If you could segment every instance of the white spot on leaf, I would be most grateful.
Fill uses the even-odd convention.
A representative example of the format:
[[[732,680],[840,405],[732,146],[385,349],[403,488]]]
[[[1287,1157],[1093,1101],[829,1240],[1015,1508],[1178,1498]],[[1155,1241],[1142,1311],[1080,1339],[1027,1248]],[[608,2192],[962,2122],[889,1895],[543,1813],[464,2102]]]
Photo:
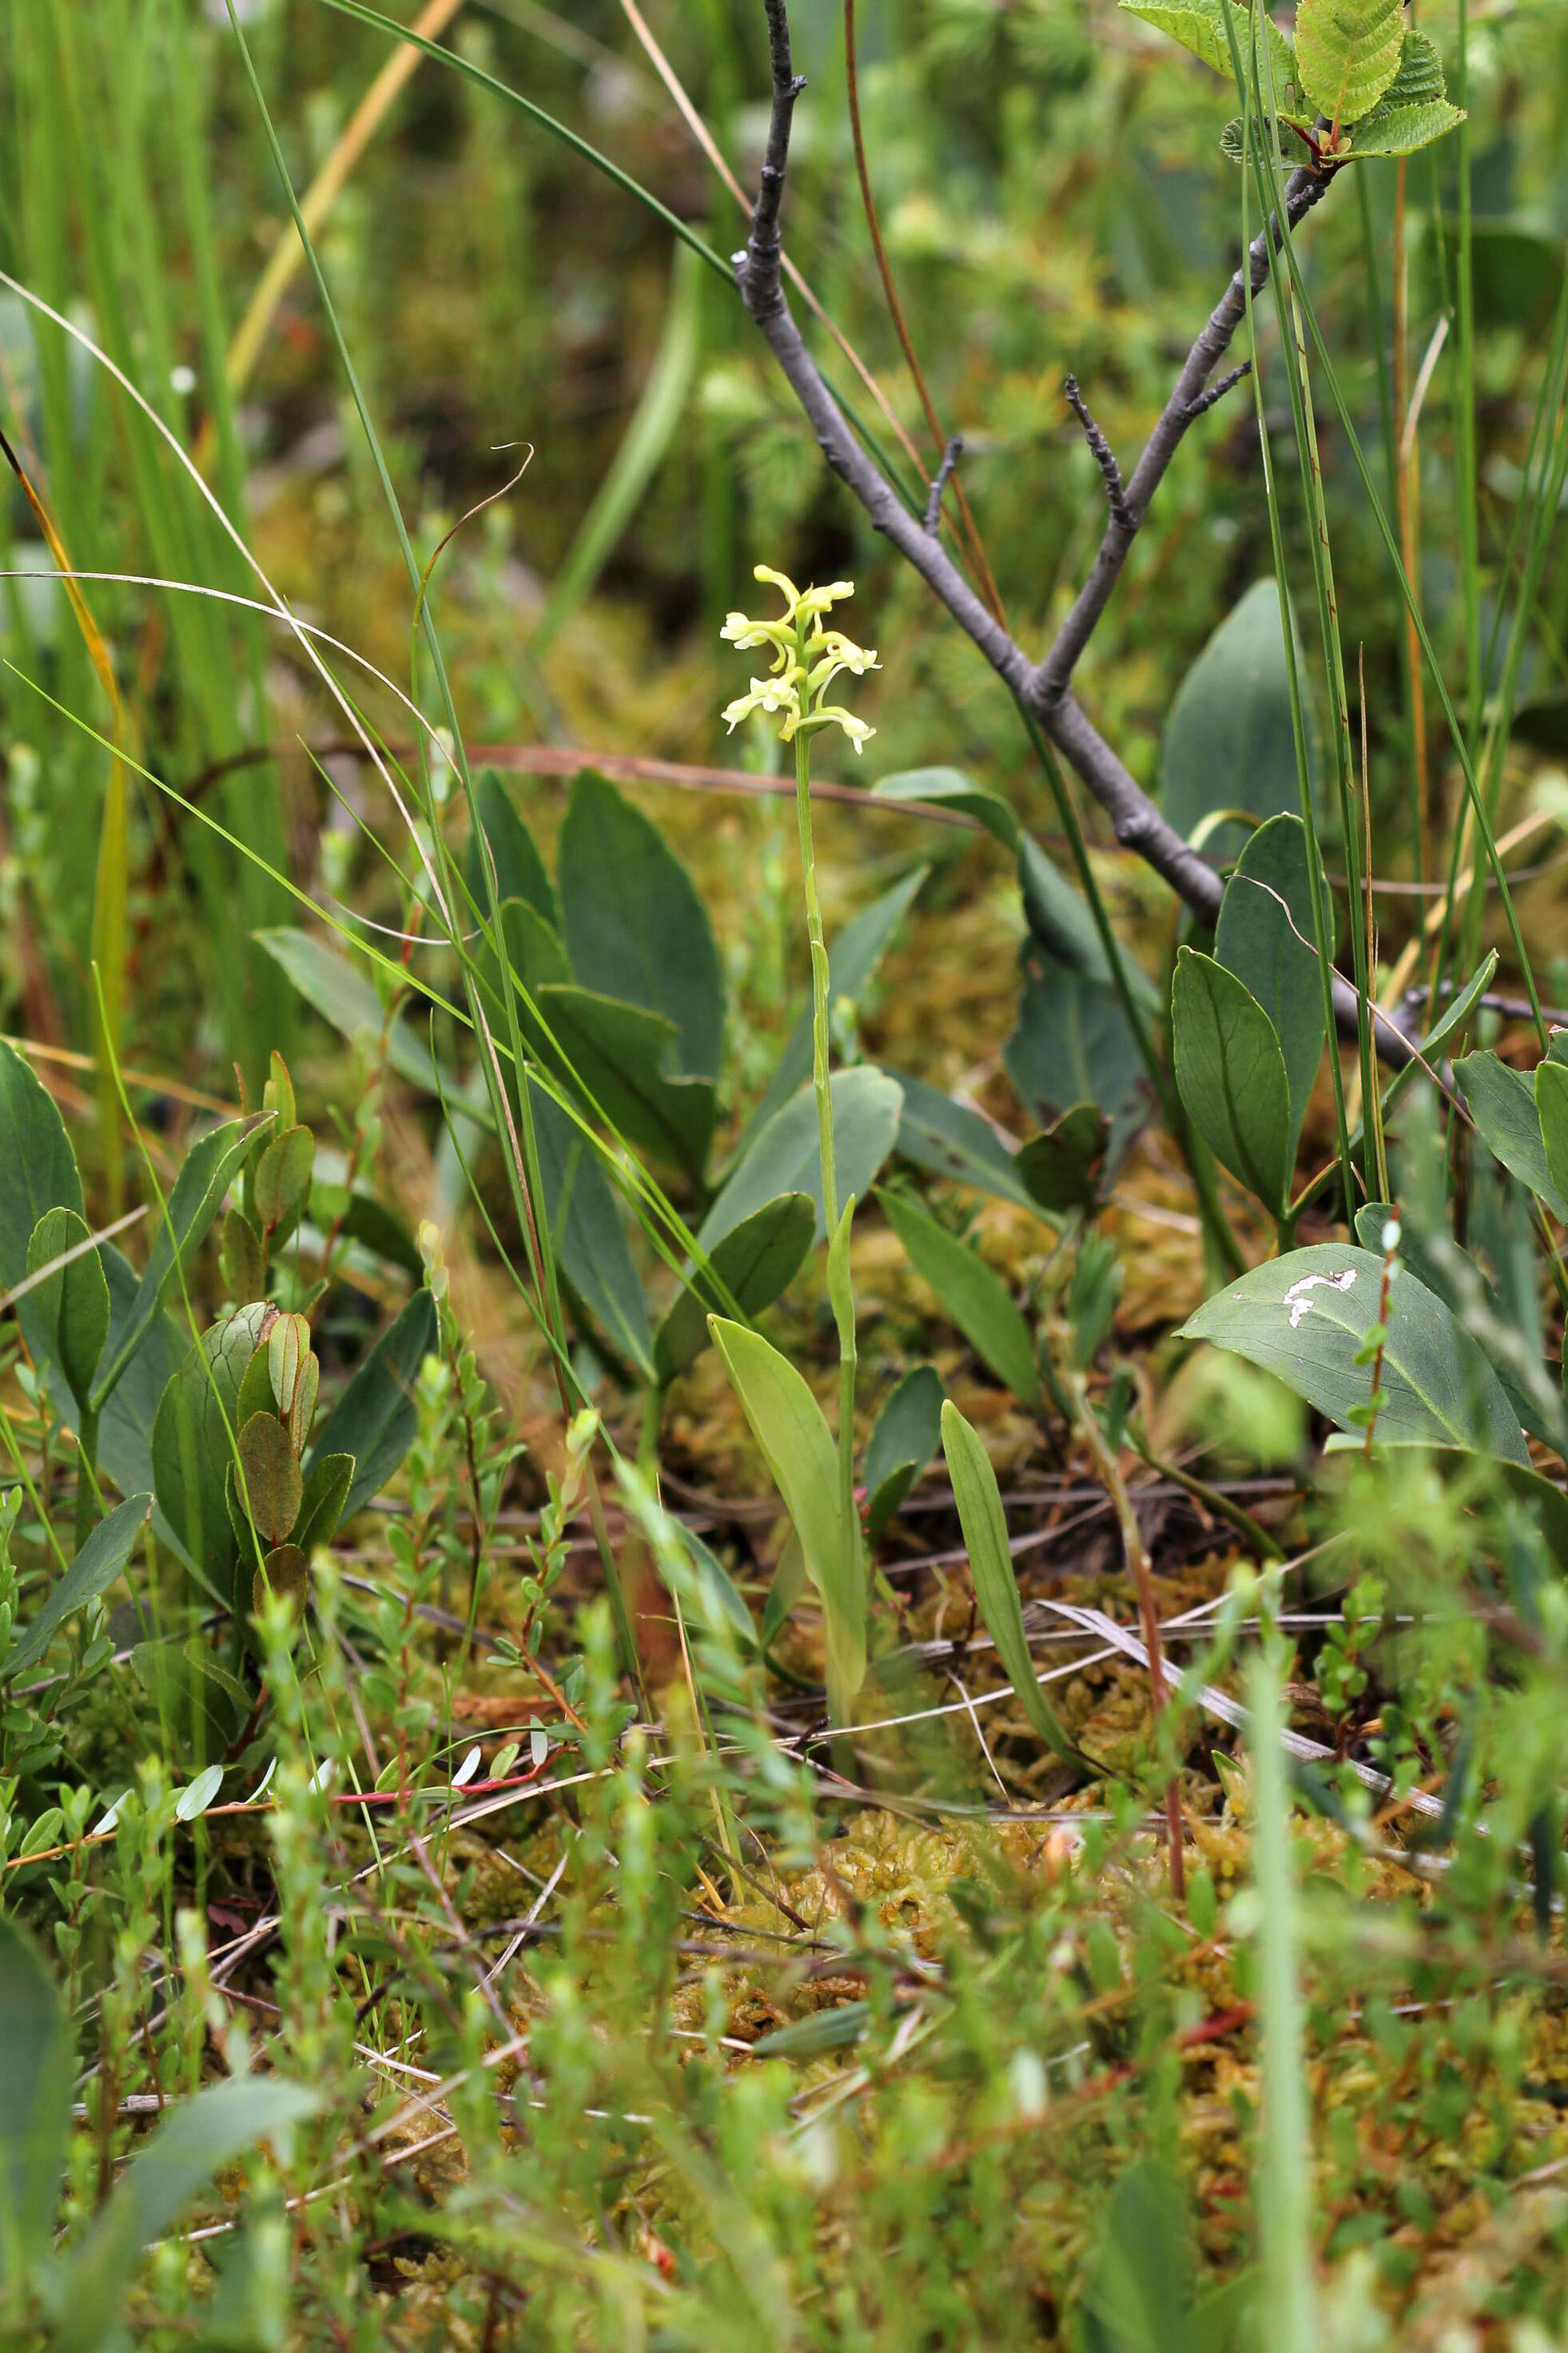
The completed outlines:
[[[1300,1279],[1288,1289],[1284,1295],[1283,1303],[1288,1310],[1290,1327],[1293,1331],[1311,1310],[1313,1303],[1306,1294],[1316,1287],[1326,1287],[1342,1293],[1348,1292],[1357,1281],[1357,1270],[1351,1268],[1339,1274],[1311,1274]]]

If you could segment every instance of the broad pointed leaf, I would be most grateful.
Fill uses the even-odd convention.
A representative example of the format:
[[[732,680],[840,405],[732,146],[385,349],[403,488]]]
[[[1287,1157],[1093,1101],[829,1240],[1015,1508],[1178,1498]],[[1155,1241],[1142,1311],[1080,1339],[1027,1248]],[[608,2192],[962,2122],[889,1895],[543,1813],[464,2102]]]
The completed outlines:
[[[1292,1252],[1251,1271],[1208,1301],[1186,1322],[1181,1336],[1208,1340],[1272,1371],[1319,1411],[1347,1431],[1356,1428],[1352,1416],[1372,1396],[1372,1367],[1355,1363],[1368,1331],[1377,1324],[1384,1261],[1367,1250],[1328,1243]],[[1485,1355],[1441,1302],[1407,1271],[1400,1274],[1391,1298],[1381,1377],[1386,1398],[1375,1422],[1377,1443],[1449,1446],[1529,1462],[1521,1427]]]
[[[478,779],[476,796],[480,828],[494,865],[497,904],[511,901],[526,903],[551,929],[558,931],[561,920],[554,893],[538,848],[495,769],[485,769]],[[482,870],[477,840],[469,845],[469,886],[479,910],[488,917],[490,904],[488,883]]]
[[[898,773],[879,780],[871,787],[871,797],[885,801],[947,807],[969,816],[1016,855],[1019,846],[1020,829],[1016,818],[1007,803],[976,785],[967,774],[948,766],[933,766]]]
[[[356,1467],[341,1511],[344,1521],[377,1494],[401,1464],[417,1428],[416,1380],[425,1359],[437,1345],[437,1314],[430,1293],[423,1290],[412,1297],[353,1377],[332,1411],[312,1451],[311,1461],[334,1453],[353,1454]]]
[[[55,1267],[32,1294],[45,1327],[48,1354],[59,1366],[79,1407],[87,1400],[110,1323],[110,1303],[107,1277],[96,1248],[80,1248],[91,1240],[85,1219],[68,1208],[47,1210],[35,1228],[27,1251],[28,1272],[35,1275],[44,1267]],[[54,1264],[70,1251],[79,1251],[62,1266]]]
[[[984,1117],[935,1087],[896,1071],[893,1075],[904,1096],[895,1149],[901,1157],[928,1171],[1013,1202],[1016,1206],[1034,1208],[1037,1202],[1022,1180],[1012,1155]]]
[[[1058,1755],[1067,1757],[1073,1752],[1067,1734],[1037,1683],[1026,1640],[996,1475],[978,1435],[950,1399],[941,1409],[942,1438],[980,1612],[1030,1725]]]
[[[1079,1103],[1091,1103],[1107,1114],[1114,1130],[1109,1155],[1114,1166],[1137,1125],[1144,1068],[1120,998],[1112,989],[1058,966],[1027,985],[1020,1003],[1017,1025],[1004,1050],[1005,1065],[1024,1103],[1045,1124]]]
[[[1173,992],[1173,1024],[1175,1077],[1184,1104],[1215,1156],[1277,1216],[1286,1208],[1294,1159],[1289,1083],[1279,1040],[1267,1015],[1238,980],[1213,959],[1184,947],[1179,952]]]
[[[764,1205],[723,1237],[712,1249],[711,1271],[735,1304],[749,1316],[758,1314],[783,1293],[811,1248],[815,1227],[815,1209],[810,1195],[794,1191]],[[655,1345],[655,1361],[659,1381],[667,1383],[687,1369],[710,1344],[708,1315],[726,1303],[711,1278],[701,1269],[689,1265],[685,1284],[660,1325]]]
[[[562,1270],[574,1293],[619,1356],[628,1359],[646,1380],[653,1378],[652,1344],[643,1287],[629,1247],[613,1187],[593,1141],[551,1095],[531,1079],[529,1084],[547,1219]]]
[[[272,1114],[264,1113],[256,1118],[238,1118],[213,1130],[191,1147],[155,1224],[147,1266],[124,1320],[111,1324],[102,1366],[93,1388],[93,1405],[100,1409],[114,1388],[172,1289],[203,1241],[259,1129],[271,1124]]]
[[[1307,838],[1300,818],[1284,815],[1266,822],[1250,838],[1226,888],[1215,933],[1215,958],[1240,981],[1270,1020],[1279,1039],[1289,1083],[1289,1151],[1292,1159],[1321,1057],[1325,1032],[1323,993],[1316,954]]]
[[[1188,839],[1205,819],[1226,808],[1240,808],[1261,819],[1300,808],[1300,788],[1278,589],[1271,578],[1252,585],[1210,638],[1181,683],[1166,728],[1160,763],[1160,800],[1165,817]],[[1216,864],[1235,856],[1246,839],[1240,826],[1225,822],[1205,836],[1203,853]],[[1307,735],[1310,771],[1315,767],[1315,743],[1309,712]]]
[[[9,1044],[0,1040],[0,1287],[9,1291],[25,1280],[30,1240],[42,1215],[58,1207],[83,1215],[83,1198],[74,1154],[56,1103],[21,1055]],[[29,1295],[17,1303],[18,1317],[30,1351],[47,1354],[46,1318],[37,1301]]]
[[[689,875],[652,822],[601,776],[585,770],[576,781],[561,836],[557,863],[563,933],[575,979],[588,992],[642,1007],[668,1019],[676,1033],[670,1073],[717,1081],[721,1060],[724,1018],[723,972],[706,910]]]
[[[940,1375],[930,1365],[914,1367],[897,1383],[881,1408],[864,1454],[860,1473],[866,1492],[868,1533],[874,1543],[917,1482],[940,1441],[944,1388]]]
[[[813,1088],[808,1085],[780,1111],[757,1135],[713,1203],[696,1239],[709,1253],[724,1235],[783,1192],[806,1192],[816,1205],[816,1239],[825,1239],[816,1106]],[[869,1065],[861,1065],[831,1076],[837,1186],[840,1198],[865,1198],[895,1144],[901,1109],[902,1092],[896,1080]]]
[[[805,1572],[823,1602],[827,1641],[830,1705],[838,1720],[846,1721],[866,1666],[866,1571],[858,1520],[841,1511],[837,1447],[821,1409],[798,1371],[760,1335],[716,1315],[711,1329],[752,1433],[773,1478],[800,1542]]]
[[[1532,1079],[1509,1067],[1490,1050],[1479,1050],[1457,1061],[1454,1069],[1463,1097],[1483,1141],[1495,1157],[1544,1203],[1560,1222],[1568,1222],[1568,1195],[1559,1188],[1551,1176]]]
[[[935,1293],[940,1304],[988,1366],[1022,1402],[1037,1410],[1043,1404],[1043,1390],[1033,1341],[1024,1316],[1005,1284],[977,1253],[911,1201],[889,1192],[878,1198],[916,1271]]]
[[[577,1084],[624,1139],[700,1180],[714,1125],[716,1097],[712,1081],[701,1076],[671,1075],[679,1033],[666,1016],[636,1004],[602,996],[574,986],[547,985],[534,992],[542,1018],[549,1026],[550,1042],[542,1050],[563,1086]]]
[[[138,1493],[120,1504],[94,1527],[71,1564],[54,1585],[41,1609],[19,1634],[7,1655],[0,1662],[0,1680],[8,1680],[31,1669],[44,1655],[57,1630],[97,1599],[122,1572],[153,1500],[150,1493]]]
[[[0,1916],[0,2301],[16,2295],[50,2243],[70,2133],[71,2046],[64,2007],[37,1945],[15,1918]]]

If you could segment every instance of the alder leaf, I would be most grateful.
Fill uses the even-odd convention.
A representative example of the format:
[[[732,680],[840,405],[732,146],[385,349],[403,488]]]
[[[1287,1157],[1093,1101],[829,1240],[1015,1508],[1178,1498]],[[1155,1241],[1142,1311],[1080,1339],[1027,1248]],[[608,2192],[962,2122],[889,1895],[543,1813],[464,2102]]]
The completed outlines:
[[[1300,0],[1296,17],[1296,63],[1306,95],[1334,125],[1352,124],[1370,112],[1396,79],[1405,42],[1405,17],[1401,0]]]

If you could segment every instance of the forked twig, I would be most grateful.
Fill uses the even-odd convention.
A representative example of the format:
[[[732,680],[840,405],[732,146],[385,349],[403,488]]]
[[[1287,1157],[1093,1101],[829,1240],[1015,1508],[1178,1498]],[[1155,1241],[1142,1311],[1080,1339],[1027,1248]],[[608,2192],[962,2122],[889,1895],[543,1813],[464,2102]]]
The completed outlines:
[[[1130,533],[1138,527],[1127,505],[1120,468],[1106,435],[1094,419],[1082,396],[1076,375],[1069,374],[1064,383],[1064,395],[1082,427],[1087,443],[1104,480],[1111,519]]]
[[[1205,923],[1216,919],[1224,887],[1219,872],[1166,820],[1089,720],[1071,691],[1072,674],[1112,593],[1139,524],[1191,422],[1223,389],[1210,381],[1245,315],[1248,293],[1261,289],[1286,232],[1276,215],[1257,237],[1195,341],[1105,531],[1089,575],[1043,660],[1032,661],[963,576],[920,514],[912,513],[852,432],[792,317],[781,283],[780,217],[793,114],[801,86],[794,71],[786,0],[763,0],[769,32],[773,95],[766,153],[748,243],[733,259],[740,292],[817,438],[825,457],[879,530],[921,575],[1099,801],[1121,845],[1137,852]],[[1292,228],[1322,199],[1335,174],[1302,169],[1293,174],[1286,190],[1286,220]],[[1347,1035],[1358,1027],[1354,989],[1335,976],[1336,1020]],[[1394,1062],[1405,1059],[1398,1037],[1384,1041]]]
[[[935,536],[939,531],[942,497],[948,483],[954,476],[958,460],[963,453],[964,445],[962,436],[953,436],[949,439],[938,470],[932,480],[924,517],[924,528],[928,535]]]

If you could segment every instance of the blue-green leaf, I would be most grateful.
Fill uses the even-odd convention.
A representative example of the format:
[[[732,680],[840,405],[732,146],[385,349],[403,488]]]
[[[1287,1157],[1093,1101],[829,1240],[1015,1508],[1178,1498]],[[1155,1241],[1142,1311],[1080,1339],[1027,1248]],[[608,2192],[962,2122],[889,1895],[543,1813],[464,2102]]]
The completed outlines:
[[[913,1201],[888,1192],[879,1196],[880,1204],[917,1272],[929,1283],[942,1308],[989,1367],[1023,1403],[1037,1410],[1043,1405],[1043,1391],[1033,1340],[1020,1309],[1002,1280],[972,1248],[958,1240]]]
[[[581,987],[599,997],[622,1000],[664,1017],[675,1031],[670,1074],[717,1081],[721,1060],[724,1021],[723,972],[705,907],[688,872],[652,822],[602,777],[586,770],[576,780],[562,833],[556,867],[563,933],[574,976]]]
[[[114,1508],[92,1530],[67,1571],[57,1581],[41,1609],[22,1631],[0,1663],[0,1680],[8,1680],[32,1668],[44,1655],[54,1634],[76,1614],[94,1602],[121,1574],[153,1500],[150,1493],[133,1495]]]
[[[1175,1078],[1184,1104],[1215,1156],[1277,1216],[1286,1208],[1293,1163],[1293,1140],[1288,1077],[1278,1035],[1271,1021],[1242,983],[1212,958],[1186,947],[1179,950],[1173,992],[1173,1023]]]
[[[1330,1243],[1297,1250],[1254,1269],[1203,1304],[1183,1327],[1182,1337],[1208,1340],[1271,1371],[1343,1430],[1352,1430],[1372,1396],[1372,1367],[1356,1362],[1368,1331],[1378,1323],[1384,1262],[1364,1250]],[[1457,1447],[1519,1462],[1530,1460],[1519,1423],[1484,1353],[1435,1294],[1405,1270],[1391,1294],[1381,1376],[1385,1399],[1376,1419],[1376,1442]]]
[[[826,1239],[815,1092],[808,1084],[761,1130],[713,1202],[696,1239],[710,1255],[718,1240],[783,1192],[806,1192],[816,1205],[816,1240]],[[831,1076],[837,1185],[840,1198],[865,1198],[895,1144],[901,1110],[902,1094],[897,1081],[869,1065],[861,1065]]]
[[[356,1468],[342,1508],[341,1518],[346,1520],[378,1493],[399,1467],[416,1431],[418,1417],[416,1387],[424,1359],[437,1347],[437,1324],[435,1303],[428,1292],[421,1291],[411,1298],[348,1383],[312,1450],[311,1461],[336,1453],[353,1455]]]
[[[789,1361],[759,1335],[715,1315],[710,1327],[750,1426],[781,1495],[801,1545],[805,1572],[823,1602],[827,1643],[829,1702],[837,1720],[847,1721],[866,1667],[866,1570],[858,1519],[840,1508],[838,1465],[835,1440],[811,1391]]]
[[[70,2131],[71,2047],[64,2008],[38,1947],[16,1920],[0,1915],[0,2301],[17,2295],[50,2242]]]

